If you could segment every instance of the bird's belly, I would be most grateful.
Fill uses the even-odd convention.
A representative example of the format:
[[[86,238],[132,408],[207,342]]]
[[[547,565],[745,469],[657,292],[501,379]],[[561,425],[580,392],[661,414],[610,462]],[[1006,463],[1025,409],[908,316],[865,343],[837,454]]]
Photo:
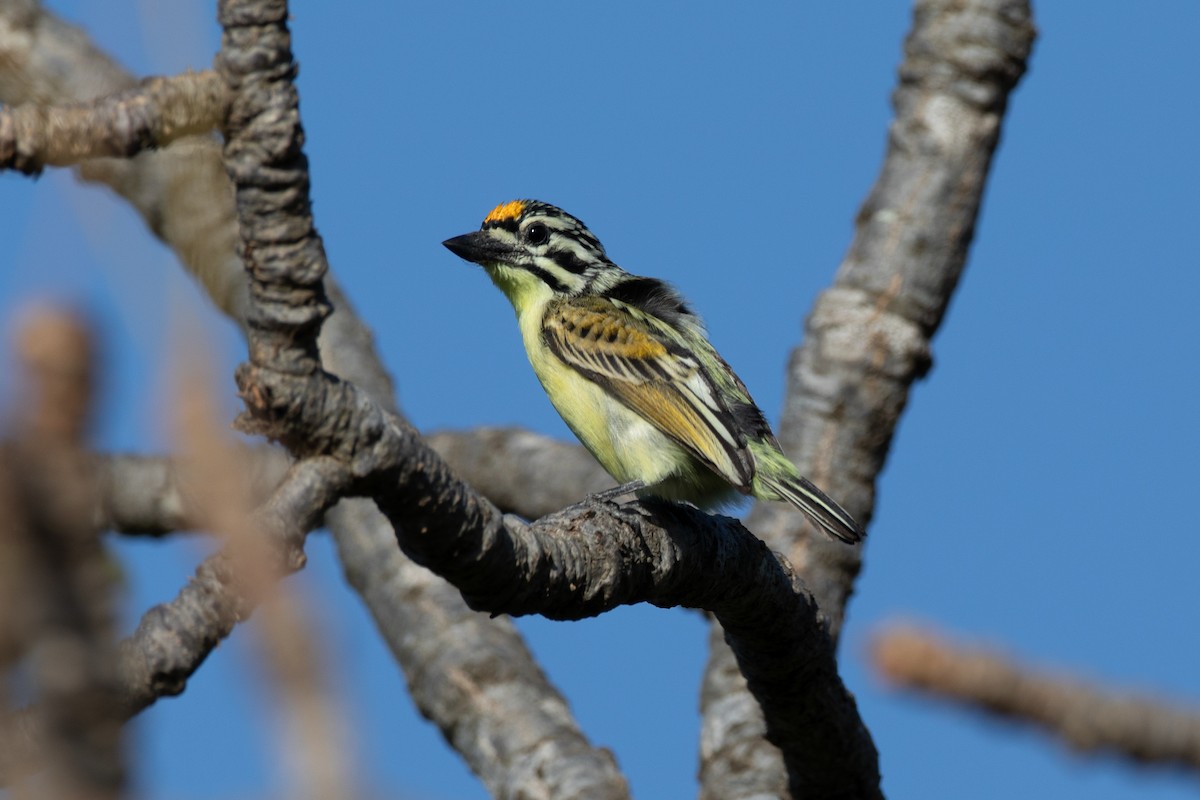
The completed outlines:
[[[546,358],[533,361],[534,370],[556,409],[571,430],[609,473],[621,483],[640,480],[650,484],[657,484],[685,469],[692,457],[679,445],[606,392],[602,388],[548,354]]]
[[[724,503],[734,493],[729,484],[680,445],[580,373],[566,365],[541,343],[541,308],[532,307],[518,315],[527,354],[534,371],[555,408],[574,434],[608,472],[621,484],[639,480],[651,487],[649,494],[708,505]]]

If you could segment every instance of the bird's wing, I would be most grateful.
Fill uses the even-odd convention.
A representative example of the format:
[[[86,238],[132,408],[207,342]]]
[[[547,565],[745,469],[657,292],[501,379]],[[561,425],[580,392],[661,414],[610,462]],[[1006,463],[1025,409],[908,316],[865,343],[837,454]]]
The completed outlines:
[[[754,473],[754,463],[738,421],[698,359],[654,326],[652,322],[600,298],[568,298],[550,305],[543,320],[543,339],[554,354],[681,445],[736,487],[749,489]]]

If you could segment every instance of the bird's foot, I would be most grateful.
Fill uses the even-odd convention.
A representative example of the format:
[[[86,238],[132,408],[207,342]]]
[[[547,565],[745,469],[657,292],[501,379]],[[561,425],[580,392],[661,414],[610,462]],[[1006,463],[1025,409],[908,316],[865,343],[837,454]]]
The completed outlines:
[[[640,507],[636,501],[626,502],[618,502],[618,498],[633,494],[648,487],[644,481],[636,480],[588,495],[580,504],[584,506],[603,507],[606,512],[621,514],[640,511]]]
[[[638,491],[647,488],[647,484],[641,480],[636,480],[591,494],[584,501],[590,503],[615,504],[616,499],[624,496],[633,494]]]

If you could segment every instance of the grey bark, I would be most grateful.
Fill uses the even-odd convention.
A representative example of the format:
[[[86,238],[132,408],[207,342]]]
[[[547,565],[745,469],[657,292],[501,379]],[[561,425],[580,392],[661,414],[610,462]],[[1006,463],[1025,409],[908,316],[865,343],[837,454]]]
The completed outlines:
[[[457,592],[402,557],[396,549],[393,531],[368,501],[348,499],[326,516],[349,580],[359,590],[382,636],[399,659],[418,706],[439,726],[495,796],[624,797],[629,793],[609,751],[589,745],[559,694],[540,671],[512,625],[468,609]],[[153,232],[168,244],[221,310],[245,326],[248,304],[245,274],[234,245],[236,235],[231,188],[222,168],[219,149],[208,138],[192,138],[164,150],[127,159],[97,159],[81,168],[81,177],[106,184],[137,208]],[[0,0],[0,99],[7,103],[80,101],[131,88],[134,79],[91,44],[84,33],[27,0]],[[221,570],[206,562],[192,581],[200,596],[186,589],[174,603],[197,611],[183,619],[153,608],[128,646],[129,655],[148,662],[138,674],[154,676],[154,697],[182,692],[187,677],[230,630],[226,605],[235,604],[221,588]],[[394,407],[393,385],[380,363],[372,337],[331,278],[325,287],[335,309],[322,328],[319,345],[325,368],[358,384],[385,406]],[[452,651],[461,664],[440,656],[439,669],[429,669],[427,650],[409,646],[415,640],[439,641],[447,629],[478,638]],[[459,672],[504,675],[506,679],[450,702],[461,690],[450,678]],[[154,510],[155,499],[146,496],[144,527],[188,524],[174,513],[171,500]],[[507,758],[494,758],[493,745],[510,726],[526,731],[526,746],[515,742]],[[37,742],[37,718],[25,714],[17,742]],[[179,636],[186,648],[171,651],[157,638]],[[363,565],[390,565],[390,571],[362,569]],[[134,705],[139,708],[153,701],[138,697]],[[556,747],[533,746],[553,738]],[[495,703],[497,693],[510,698],[506,703]]]
[[[875,487],[912,384],[929,371],[933,338],[964,267],[1009,97],[1026,68],[1035,34],[1030,6],[1022,0],[922,0],[916,3],[893,101],[896,113],[880,175],[857,216],[855,235],[832,287],[821,296],[807,320],[805,343],[792,354],[779,439],[801,471],[839,500],[855,518],[867,524],[873,515]],[[763,722],[732,667],[732,657],[716,636],[704,681],[701,766],[702,798],[781,796],[785,781],[780,758],[761,735]],[[832,543],[795,514],[760,503],[746,521],[750,528],[791,561],[816,600],[833,638],[837,640],[865,548],[848,548]]]
[[[698,552],[719,557],[744,534],[724,523],[706,537],[704,520],[656,508],[631,517],[605,507],[576,509],[530,527],[500,518],[495,509],[450,476],[399,418],[378,414],[368,395],[390,404],[391,387],[370,350],[370,335],[321,277],[324,259],[307,214],[307,179],[295,134],[281,131],[282,148],[262,162],[253,147],[230,149],[231,173],[243,183],[239,203],[244,227],[265,199],[273,217],[249,232],[257,279],[249,301],[232,244],[232,211],[213,199],[228,191],[208,168],[207,223],[214,236],[198,236],[166,209],[178,209],[182,173],[147,159],[99,163],[86,171],[123,192],[177,251],[222,308],[247,322],[254,365],[239,374],[257,429],[283,441],[300,457],[328,455],[355,475],[357,491],[373,495],[391,518],[402,546],[453,578],[472,602],[489,609],[574,616],[637,600],[700,605],[715,610],[768,717],[765,722],[718,637],[705,687],[703,790],[707,796],[745,796],[758,790],[786,794],[778,751],[762,742],[764,729],[782,746],[791,792],[807,796],[870,795],[879,792],[872,745],[835,673],[831,646],[810,599],[772,557],[740,562],[773,578],[775,591],[752,595],[756,611],[731,602],[723,581],[697,592],[677,584],[679,571]],[[834,288],[822,298],[809,321],[809,340],[794,360],[781,439],[802,468],[865,521],[873,503],[873,485],[910,385],[928,366],[928,345],[963,263],[1008,91],[1020,75],[1033,33],[1024,3],[919,4],[896,102],[898,117],[883,176],[861,214],[858,235]],[[239,81],[259,81],[289,126],[295,119],[282,3],[224,3],[226,74],[247,104],[231,106],[231,120],[249,123],[263,109]],[[772,511],[759,509],[751,519],[757,531],[791,558],[815,593],[827,629],[836,637],[859,564]],[[464,692],[442,685],[421,706],[447,729],[462,718],[438,717],[443,707],[478,714],[480,739],[454,741],[496,795],[531,788],[519,775],[555,762],[559,754],[516,753],[474,761],[480,743],[512,723],[483,708],[487,692]],[[384,623],[398,617],[418,626],[427,615],[391,615],[400,605],[379,588],[394,576],[374,574],[360,557],[383,552],[390,531],[362,507],[330,513],[335,526],[368,537],[338,535],[343,562],[402,663],[404,632]],[[578,736],[585,781],[563,779],[558,788],[603,784],[619,796],[626,791],[607,754],[588,747]],[[321,397],[361,425],[352,444],[293,404],[300,396]],[[445,584],[429,592],[413,577],[405,599],[469,618],[469,612],[444,605]],[[361,383],[367,393],[315,384],[319,352],[328,368]],[[515,685],[553,704],[556,695],[530,661]],[[36,5],[0,3],[0,19],[40,20]],[[319,349],[312,336],[327,311],[322,286],[341,310],[326,322]],[[293,187],[279,197],[276,186],[255,183],[264,166]],[[554,493],[527,502],[510,495],[505,507],[544,510]],[[578,731],[565,715],[542,726],[569,737]],[[788,642],[783,654],[766,652],[763,631]],[[614,537],[615,549],[590,549],[597,530]],[[478,558],[494,559],[508,572],[479,574]],[[781,631],[763,623],[763,609],[792,623]],[[520,643],[500,626],[475,635]],[[339,324],[348,347],[328,345]],[[430,528],[454,534],[430,542]],[[55,43],[70,42],[77,34],[59,32]],[[497,578],[510,578],[526,569],[517,586]],[[797,672],[812,679],[795,688]],[[206,141],[189,145],[202,154]]]
[[[836,670],[831,644],[807,594],[761,542],[734,524],[671,504],[623,508],[590,502],[527,526],[507,517],[458,479],[406,423],[389,415],[354,385],[334,380],[319,368],[315,336],[327,310],[321,280],[326,268],[322,243],[313,230],[286,18],[287,6],[280,0],[223,0],[218,16],[225,30],[217,65],[233,91],[226,126],[225,164],[234,184],[242,246],[250,279],[249,360],[236,374],[247,412],[240,419],[243,430],[283,443],[297,458],[333,457],[357,477],[354,489],[370,496],[394,527],[399,545],[408,555],[454,583],[471,606],[497,613],[539,613],[552,618],[577,619],[632,601],[712,609],[765,716],[768,737],[781,749],[794,795],[878,797],[877,753]]]

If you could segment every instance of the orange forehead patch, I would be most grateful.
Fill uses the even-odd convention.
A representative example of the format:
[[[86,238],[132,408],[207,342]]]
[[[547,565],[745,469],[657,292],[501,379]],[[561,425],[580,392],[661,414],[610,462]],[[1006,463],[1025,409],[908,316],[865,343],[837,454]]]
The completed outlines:
[[[495,222],[502,222],[518,219],[523,212],[525,207],[523,201],[515,200],[498,205],[484,219],[484,224]]]

